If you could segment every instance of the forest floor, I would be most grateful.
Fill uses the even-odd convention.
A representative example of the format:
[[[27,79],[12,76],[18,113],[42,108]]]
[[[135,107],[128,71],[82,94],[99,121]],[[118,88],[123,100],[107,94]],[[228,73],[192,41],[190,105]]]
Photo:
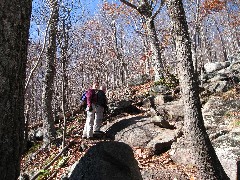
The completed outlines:
[[[21,171],[24,172],[32,177],[38,172],[40,174],[37,179],[61,179],[65,176],[63,175],[68,173],[69,168],[85,154],[90,147],[101,141],[111,141],[106,139],[92,140],[81,139],[81,133],[83,129],[84,125],[83,116],[78,116],[77,118],[67,123],[67,131],[66,146],[68,146],[60,156],[59,155],[63,149],[60,144],[53,145],[47,149],[40,148],[42,143],[40,142],[29,150],[28,153],[23,156],[21,163]],[[174,163],[167,152],[160,155],[153,155],[148,151],[150,150],[138,147],[134,147],[133,151],[135,158],[138,162],[140,170],[148,170],[153,169],[157,170],[164,169],[170,169],[176,171],[183,172],[188,175],[189,179],[194,179],[195,171],[194,167],[188,167]],[[58,156],[59,156],[53,163],[52,161]]]

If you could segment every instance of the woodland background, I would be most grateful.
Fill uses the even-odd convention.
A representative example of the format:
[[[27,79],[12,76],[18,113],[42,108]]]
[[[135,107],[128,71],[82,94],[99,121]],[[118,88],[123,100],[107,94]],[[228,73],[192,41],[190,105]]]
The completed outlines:
[[[154,63],[151,59],[152,52],[149,43],[147,33],[146,20],[136,11],[118,1],[100,1],[95,6],[90,5],[97,2],[85,1],[66,1],[62,0],[58,5],[59,13],[56,35],[57,40],[56,57],[52,65],[54,70],[54,78],[52,87],[53,95],[52,106],[55,113],[61,110],[62,90],[63,83],[66,96],[65,104],[65,108],[69,110],[77,105],[83,91],[89,87],[93,81],[97,79],[106,84],[110,93],[112,89],[118,88],[123,89],[134,84],[138,80],[154,80]],[[196,64],[199,73],[205,62],[225,61],[230,60],[239,50],[240,43],[239,36],[240,21],[239,16],[239,8],[240,2],[237,0],[212,0],[208,1],[194,0],[185,0],[184,5],[185,11],[187,18],[192,45],[193,59],[197,60]],[[40,0],[33,3],[29,44],[27,70],[28,83],[26,87],[25,101],[25,105],[31,108],[27,108],[30,121],[38,121],[43,119],[42,108],[43,97],[42,96],[44,89],[44,78],[47,73],[47,51],[49,44],[49,21],[51,10],[53,7],[49,2]],[[176,75],[176,57],[174,40],[172,34],[172,26],[165,6],[163,6],[157,15],[154,21],[162,60],[165,68],[172,74]],[[161,1],[152,1],[153,12],[157,10],[161,5]]]
[[[66,115],[78,106],[82,92],[91,86],[92,82],[97,80],[107,85],[109,102],[116,101],[119,96],[118,92],[126,92],[128,87],[146,82],[154,82],[155,84],[178,85],[178,77],[180,81],[185,110],[184,119],[186,128],[185,137],[189,138],[195,154],[200,163],[199,169],[201,176],[206,179],[214,177],[226,177],[216,156],[205,129],[201,112],[201,103],[199,98],[198,83],[204,70],[203,65],[208,62],[217,62],[234,61],[234,57],[239,53],[240,42],[239,37],[239,0],[189,0],[183,1],[177,0],[160,1],[156,0],[106,1],[98,1],[98,5],[89,5],[97,1],[61,0],[42,0],[36,1],[26,0],[20,1],[13,0],[0,2],[0,35],[0,77],[0,98],[0,145],[0,172],[4,179],[15,179],[19,176],[21,155],[27,147],[29,128],[40,124],[43,129],[43,146],[48,147],[56,138],[57,133],[54,125],[60,112],[63,116],[63,136],[62,147],[65,147],[66,125]],[[30,37],[28,40],[28,30],[30,22]]]

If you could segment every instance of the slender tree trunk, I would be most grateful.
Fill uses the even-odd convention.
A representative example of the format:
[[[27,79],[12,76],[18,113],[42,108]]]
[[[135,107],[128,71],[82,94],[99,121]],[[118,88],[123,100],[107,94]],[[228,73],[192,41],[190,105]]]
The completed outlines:
[[[132,8],[136,10],[143,16],[146,21],[147,34],[151,48],[152,54],[152,61],[154,69],[155,81],[157,81],[161,78],[165,78],[164,75],[164,68],[161,56],[161,50],[160,52],[159,42],[156,31],[154,21],[154,19],[158,13],[159,13],[163,3],[162,2],[158,10],[154,13],[153,12],[154,7],[153,6],[153,1],[150,1],[150,2],[146,0],[145,1],[141,1],[139,6],[137,6],[133,4],[129,1],[123,0],[119,0],[123,3]]]
[[[227,61],[227,53],[225,45],[222,34],[217,23],[216,19],[213,18],[214,22],[215,22],[216,28],[218,32],[222,47],[223,53],[224,61]]]
[[[66,100],[66,96],[65,81],[65,74],[66,76],[65,72],[64,72],[63,72],[62,83],[62,109],[64,122],[63,123],[63,136],[62,147],[63,149],[65,145],[66,133],[66,113],[65,108],[66,110],[65,106]],[[63,69],[62,67],[63,71],[64,71],[65,69],[65,62],[62,63]]]
[[[32,0],[26,0],[19,1],[15,0],[2,0],[0,3],[0,179],[5,180],[13,180],[17,179],[20,173],[20,159],[22,151],[24,134],[24,91],[27,55],[27,49],[29,32]]]
[[[68,32],[66,32],[65,21],[66,23],[65,19],[63,19],[62,36],[61,40],[60,38],[61,50],[61,54],[62,64],[61,62],[62,68],[62,109],[64,121],[63,124],[63,135],[62,148],[66,147],[65,146],[66,132],[66,109],[70,108],[67,105],[67,98],[66,94],[67,84],[67,76],[66,72],[67,64],[68,56],[67,58],[68,42]],[[69,104],[71,104],[70,101]]]
[[[49,44],[47,50],[47,55],[46,72],[44,80],[43,99],[43,123],[44,135],[43,137],[44,145],[49,144],[51,140],[55,139],[56,135],[56,130],[55,132],[53,113],[52,107],[53,89],[53,84],[55,73],[55,69],[56,49],[56,40],[57,34],[58,14],[58,1],[56,0],[50,0],[50,5],[53,12],[52,13],[52,19],[50,20],[49,35]]]
[[[22,146],[23,152],[26,152],[27,148],[28,133],[28,129],[30,117],[30,105],[28,104],[24,107],[26,107],[25,112],[25,120],[24,129],[24,133],[23,148]]]
[[[154,71],[155,76],[154,80],[157,81],[162,78],[164,78],[164,69],[162,60],[161,55],[159,44],[159,42],[156,31],[154,21],[154,19],[150,18],[146,18],[146,22],[147,32],[151,49],[152,53],[152,60]]]
[[[173,22],[174,29],[176,38],[176,44],[177,58],[179,62],[178,66],[179,70],[179,74],[180,84],[182,91],[182,96],[184,104],[184,133],[185,137],[190,143],[190,147],[192,147],[192,154],[195,159],[196,165],[198,169],[198,179],[205,180],[225,180],[229,179],[223,169],[220,163],[209,138],[206,132],[203,120],[201,109],[201,104],[199,96],[197,80],[196,74],[194,72],[193,64],[192,60],[191,45],[190,40],[188,32],[188,28],[183,5],[181,0],[168,0],[168,8],[170,16]]]
[[[204,30],[206,31],[202,31],[202,34],[201,34],[203,42],[204,51],[203,55],[204,54],[203,60],[204,58],[206,62],[210,62],[212,58],[212,53],[211,53],[212,51],[211,46],[212,48],[211,43],[208,39],[207,36],[207,29]]]
[[[235,26],[231,26],[231,24],[230,19],[231,19],[230,15],[230,11],[227,5],[226,1],[225,0],[225,5],[227,16],[228,26],[231,28],[229,32],[231,36],[232,41],[234,49],[234,52],[237,52],[239,50],[240,44],[238,37],[236,28]]]
[[[145,63],[145,74],[150,75],[150,66],[148,52],[149,54],[148,45],[148,44],[146,36],[144,36],[146,35],[142,36],[142,42],[144,46],[144,51],[146,56]],[[151,78],[152,80],[152,77]]]
[[[196,0],[196,4],[197,8],[196,6],[195,21],[194,36],[194,44],[193,48],[194,46],[193,55],[193,62],[195,73],[198,73],[198,51],[199,47],[200,35],[200,29],[199,14],[200,5],[199,0]]]
[[[116,70],[115,72],[116,68],[116,64],[114,60],[112,62],[112,68],[113,70],[111,76],[111,83],[112,89],[115,89],[116,85],[115,87],[116,79],[115,81],[116,77]]]
[[[115,21],[113,21],[112,24],[113,33],[113,37],[111,38],[113,38],[115,47],[114,48],[115,50],[117,63],[115,63],[114,67],[116,68],[115,71],[114,75],[115,75],[114,79],[118,80],[114,82],[117,88],[118,87],[122,85],[124,81],[123,66],[123,57],[121,52],[120,51],[120,50],[117,37],[117,29]]]

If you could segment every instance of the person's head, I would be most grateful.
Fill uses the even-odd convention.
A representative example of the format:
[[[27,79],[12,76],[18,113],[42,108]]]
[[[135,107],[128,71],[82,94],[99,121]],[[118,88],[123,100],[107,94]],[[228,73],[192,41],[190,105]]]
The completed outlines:
[[[94,82],[92,88],[94,89],[98,89],[99,88],[99,84],[96,80],[96,82]]]
[[[106,92],[106,85],[101,85],[100,90],[101,90],[105,92]]]

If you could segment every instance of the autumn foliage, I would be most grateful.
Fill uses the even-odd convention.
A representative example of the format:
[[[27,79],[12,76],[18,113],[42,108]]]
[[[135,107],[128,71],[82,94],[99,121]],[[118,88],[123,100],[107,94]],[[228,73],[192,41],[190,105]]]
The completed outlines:
[[[233,1],[229,0],[206,0],[202,3],[201,8],[201,13],[202,17],[204,17],[215,12],[219,12],[225,10],[229,11],[229,16],[231,20],[229,25],[233,27],[236,27],[240,25],[239,12],[237,9],[226,7],[229,5],[227,4],[236,4]],[[235,12],[236,10],[238,11],[236,12]]]
[[[226,2],[221,0],[205,0],[202,5],[202,11],[206,14],[211,14],[211,12],[218,12],[224,9],[225,5]]]

